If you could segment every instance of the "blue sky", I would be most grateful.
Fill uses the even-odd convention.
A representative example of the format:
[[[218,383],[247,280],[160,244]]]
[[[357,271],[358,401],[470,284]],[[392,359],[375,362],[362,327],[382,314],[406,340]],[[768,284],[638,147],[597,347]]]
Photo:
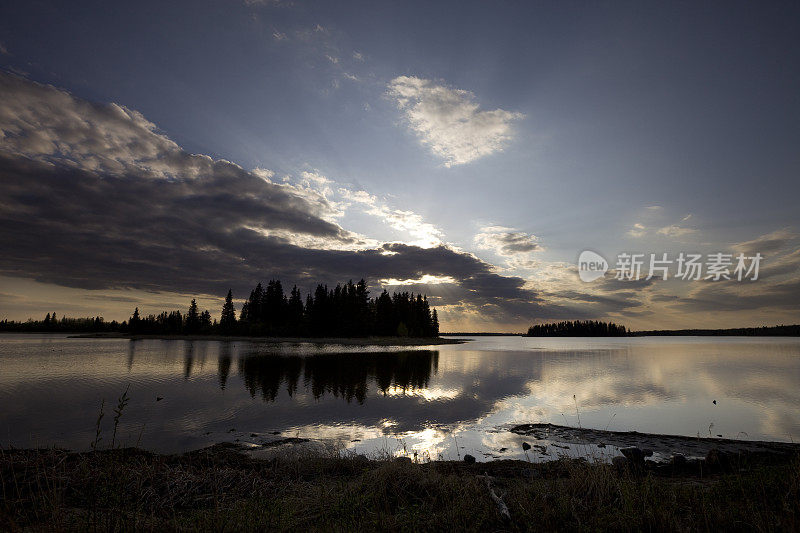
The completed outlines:
[[[446,283],[422,283],[423,265],[408,279],[390,269],[371,284],[405,283],[441,297],[443,329],[517,329],[537,319],[608,318],[637,326],[696,326],[699,314],[710,327],[797,321],[798,307],[790,302],[797,278],[798,174],[800,167],[800,82],[797,4],[730,3],[304,2],[219,0],[128,4],[24,2],[0,8],[0,67],[16,81],[5,90],[27,94],[33,100],[7,99],[0,150],[25,160],[58,159],[98,173],[91,150],[42,152],[10,141],[28,127],[60,136],[37,82],[70,94],[74,106],[115,104],[138,113],[184,152],[228,161],[326,205],[314,215],[362,238],[350,251],[376,250],[389,241],[429,249],[439,246],[482,263],[480,271],[521,292],[500,295],[515,306],[483,299],[474,272],[461,272]],[[619,252],[734,251],[759,238],[773,248],[762,265],[780,264],[780,276],[760,280],[757,293],[774,293],[774,299],[748,303],[754,286],[669,282],[619,288],[581,285],[573,268],[580,250],[593,249],[612,261]],[[198,284],[170,289],[142,281],[91,284],[31,267],[30,256],[0,265],[5,314],[14,319],[36,314],[57,304],[68,312],[126,318],[131,302],[155,308],[200,291],[213,307],[219,294]],[[282,228],[282,237],[306,249],[342,248],[303,237],[302,230]],[[142,157],[130,143],[103,157],[141,166]],[[344,267],[311,271],[323,276],[360,276]],[[284,272],[280,265],[263,265],[263,279]],[[36,107],[38,118],[22,120],[21,106]],[[99,133],[107,118],[83,118]],[[244,286],[256,277],[252,273],[230,282]],[[20,184],[18,202],[29,198]],[[432,277],[447,278],[444,266]]]

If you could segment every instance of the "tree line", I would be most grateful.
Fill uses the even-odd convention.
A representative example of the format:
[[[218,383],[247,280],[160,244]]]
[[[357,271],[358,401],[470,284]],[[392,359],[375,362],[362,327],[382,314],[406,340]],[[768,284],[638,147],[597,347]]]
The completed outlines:
[[[304,298],[300,290],[295,286],[286,295],[280,280],[271,280],[264,287],[260,282],[250,293],[237,316],[232,291],[229,290],[221,310],[219,321],[212,320],[209,310],[200,312],[194,298],[185,316],[178,311],[142,317],[137,307],[127,324],[123,323],[124,330],[133,334],[209,334],[259,336],[328,337],[403,336],[418,337],[438,337],[439,325],[437,311],[431,308],[425,295],[406,292],[396,292],[390,295],[385,289],[377,298],[370,298],[366,282],[362,279],[357,283],[337,284],[332,290],[321,284]]]
[[[121,323],[116,321],[106,322],[102,316],[93,317],[71,318],[63,315],[59,320],[55,312],[47,314],[43,320],[11,321],[7,319],[0,321],[0,332],[75,332],[79,333],[100,332],[117,332],[121,331],[125,322]]]
[[[370,298],[366,283],[363,279],[355,284],[351,281],[330,290],[327,285],[320,285],[304,299],[299,289],[294,285],[287,298],[279,280],[272,280],[264,288],[260,283],[253,289],[242,307],[238,321],[236,321],[230,291],[223,307],[220,323],[222,332],[233,331],[250,335],[282,336],[341,337],[390,336],[435,337],[439,334],[438,316],[436,310],[432,311],[425,295],[406,292],[396,292],[390,295],[385,289],[377,298]]]
[[[199,309],[196,299],[192,299],[188,311],[174,310],[143,316],[137,306],[129,320],[121,322],[107,322],[101,317],[56,319],[56,314],[48,313],[44,320],[20,322],[6,320],[0,321],[0,331],[39,332],[118,332],[134,334],[204,334],[256,336],[328,337],[406,336],[413,337],[436,337],[440,334],[437,310],[431,308],[425,295],[406,292],[389,293],[385,290],[376,298],[370,298],[366,282],[362,279],[357,283],[338,284],[333,288],[320,284],[305,298],[295,285],[287,296],[279,280],[270,280],[265,287],[260,283],[253,289],[237,314],[231,289],[227,294],[218,320],[212,318],[210,311]]]
[[[618,325],[612,322],[588,321],[565,321],[553,323],[534,325],[529,328],[526,336],[537,337],[604,337],[625,336],[629,333],[624,326]]]
[[[749,327],[745,328],[713,329],[694,329],[672,330],[656,330],[631,332],[630,334],[636,336],[800,336],[800,325],[778,325],[774,326]]]

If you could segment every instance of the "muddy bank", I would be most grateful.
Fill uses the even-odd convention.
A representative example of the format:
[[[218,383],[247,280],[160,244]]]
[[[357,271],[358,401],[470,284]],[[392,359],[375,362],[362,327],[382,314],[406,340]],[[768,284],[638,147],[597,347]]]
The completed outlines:
[[[788,455],[800,453],[800,444],[792,443],[740,440],[719,438],[692,437],[631,432],[621,432],[562,426],[550,424],[524,424],[509,428],[512,433],[526,436],[532,439],[572,445],[585,445],[600,449],[610,446],[621,448],[634,447],[652,451],[656,458],[664,459],[674,455],[682,455],[686,457],[705,457],[713,450],[729,454],[767,454]]]

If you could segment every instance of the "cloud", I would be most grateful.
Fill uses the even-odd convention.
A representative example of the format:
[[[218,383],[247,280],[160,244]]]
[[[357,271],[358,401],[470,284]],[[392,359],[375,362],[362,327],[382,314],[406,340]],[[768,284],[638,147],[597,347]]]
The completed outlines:
[[[251,7],[254,6],[265,6],[286,7],[294,6],[294,2],[290,0],[244,0],[244,4]]]
[[[657,229],[657,233],[672,238],[678,238],[683,237],[697,233],[697,230],[693,228],[683,227],[676,224],[671,225],[667,226]],[[686,221],[686,218],[682,219]]]
[[[221,297],[231,287],[240,298],[258,281],[276,277],[307,292],[317,282],[329,283],[365,277],[377,293],[383,284],[427,294],[440,311],[444,324],[505,324],[509,328],[537,320],[653,316],[652,301],[661,304],[659,319],[707,310],[776,309],[787,313],[795,311],[800,254],[793,231],[781,230],[735,245],[741,251],[775,252],[762,265],[761,279],[751,285],[699,284],[678,300],[661,293],[668,287],[654,281],[626,282],[608,279],[589,284],[579,282],[575,265],[543,263],[531,259],[542,246],[534,235],[502,226],[483,227],[475,239],[477,245],[508,259],[503,269],[445,243],[442,230],[415,212],[397,208],[369,192],[344,188],[315,168],[308,168],[291,178],[264,167],[248,171],[231,162],[186,152],[138,112],[119,105],[87,102],[58,89],[0,73],[0,204],[0,277],[33,280],[74,290],[137,290],[131,296],[150,301],[178,301],[182,295]],[[346,230],[340,223],[349,209],[358,209],[403,234],[403,242],[384,242]],[[503,273],[524,267],[531,271],[528,279]],[[94,308],[87,303],[79,307],[82,313]],[[113,308],[120,309],[130,302],[120,301]],[[660,225],[644,227],[653,234]],[[113,307],[107,297],[104,310]]]
[[[474,237],[474,242],[479,248],[493,251],[499,255],[509,257],[521,254],[527,254],[533,252],[542,251],[543,247],[539,244],[536,236],[501,226],[489,226],[481,229],[481,232]]]
[[[649,226],[641,222],[635,223],[626,233],[629,237],[636,238],[641,238],[653,232],[658,235],[664,236],[673,239],[678,239],[699,233],[697,229],[684,226],[679,224],[687,221],[692,218],[691,213],[682,217],[680,223],[669,225],[661,227],[657,225]],[[644,209],[653,212],[659,212],[662,208],[659,206],[649,206]]]
[[[796,239],[799,235],[786,228],[784,228],[758,237],[749,241],[740,242],[734,245],[735,251],[751,255],[759,252],[765,254],[776,252],[788,246],[790,242]]]
[[[0,105],[1,142],[3,151],[12,155],[23,156],[40,161],[81,168],[89,171],[120,175],[130,170],[145,171],[152,177],[192,177],[208,171],[215,163],[210,157],[186,155],[177,144],[158,132],[156,126],[137,112],[116,104],[96,104],[79,99],[54,87],[38,84],[16,76],[4,74],[0,76],[0,91],[5,95]]]
[[[632,237],[637,238],[644,236],[646,232],[646,228],[643,224],[639,223],[635,223],[632,228],[628,230],[627,234]]]
[[[338,193],[349,203],[361,204],[364,208],[365,213],[377,217],[394,229],[408,234],[415,239],[414,244],[423,247],[430,247],[442,244],[443,233],[434,225],[425,221],[420,215],[411,211],[391,208],[384,202],[380,201],[377,197],[362,190],[356,191],[340,188]]]
[[[735,312],[747,310],[769,309],[774,310],[778,309],[794,311],[800,310],[800,300],[796,297],[800,290],[800,280],[796,279],[787,280],[770,283],[763,280],[751,282],[699,283],[697,288],[688,295],[675,304],[675,308],[694,312],[715,311],[731,311]]]
[[[548,309],[522,278],[501,276],[490,263],[441,243],[440,231],[413,212],[393,209],[361,190],[337,202],[330,200],[333,182],[315,170],[303,172],[298,183],[274,182],[275,172],[261,168],[248,172],[234,163],[185,152],[137,112],[118,105],[89,103],[55,88],[0,73],[0,87],[5,97],[0,103],[0,226],[0,275],[83,289],[127,289],[219,296],[232,286],[237,295],[244,294],[257,281],[276,277],[307,290],[316,282],[330,283],[363,276],[369,280],[421,281],[424,287],[454,288],[452,304],[488,316],[520,320],[540,313],[559,313],[558,308]],[[367,242],[335,223],[344,202],[359,202],[393,226],[425,240],[425,244]]]
[[[399,76],[388,84],[388,94],[403,112],[410,128],[432,152],[443,159],[446,167],[464,164],[502,150],[513,137],[513,122],[523,118],[524,114],[497,109],[489,111],[481,110],[472,92],[434,84],[432,81],[411,76]]]

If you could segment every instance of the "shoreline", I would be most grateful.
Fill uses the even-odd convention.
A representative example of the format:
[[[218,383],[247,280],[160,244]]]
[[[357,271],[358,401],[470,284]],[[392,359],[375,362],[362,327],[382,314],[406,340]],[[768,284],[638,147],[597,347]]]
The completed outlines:
[[[496,462],[533,460],[540,463],[553,462],[565,458],[610,463],[627,456],[630,452],[625,450],[639,449],[645,454],[641,459],[643,465],[655,470],[674,463],[676,459],[697,465],[711,457],[746,457],[751,456],[770,457],[778,459],[796,455],[800,458],[800,443],[776,441],[727,439],[718,437],[694,437],[678,435],[602,430],[564,426],[545,423],[515,425],[505,431],[528,438],[524,441],[530,446],[526,449],[522,443],[516,456],[493,455],[475,450],[477,464],[487,465]],[[298,456],[332,448],[331,441],[298,435],[292,437],[261,434],[250,434],[251,439],[221,441],[211,446],[234,446],[253,458],[272,459],[277,457]],[[447,459],[430,462],[444,463],[458,461]],[[354,453],[344,449],[343,453]]]
[[[257,342],[271,344],[297,344],[302,343],[353,346],[419,346],[461,344],[469,341],[462,339],[426,338],[404,337],[355,337],[351,338],[331,337],[284,337],[203,335],[173,335],[141,334],[103,333],[88,333],[82,334],[68,335],[68,338],[86,339],[97,338],[108,339],[151,340],[184,340],[193,341],[197,340],[216,341]]]
[[[679,455],[689,458],[704,458],[715,449],[718,453],[735,455],[748,454],[785,455],[800,454],[800,443],[776,441],[743,440],[701,436],[697,437],[629,431],[615,431],[573,427],[542,423],[515,425],[508,430],[518,435],[530,437],[532,441],[543,440],[564,444],[585,445],[600,448],[611,446],[621,449],[633,447],[651,451],[666,462],[670,461],[672,457]]]
[[[227,530],[467,530],[738,530],[745,524],[756,530],[797,530],[800,513],[800,456],[765,454],[716,455],[702,460],[660,465],[649,461],[613,465],[566,458],[545,462],[506,459],[479,464],[462,461],[414,462],[409,456],[372,459],[359,455],[323,451],[278,454],[268,458],[253,457],[241,446],[228,443],[176,455],[157,454],[136,448],[122,448],[79,453],[55,449],[0,449],[0,482],[4,497],[0,502],[0,528],[7,530]]]

